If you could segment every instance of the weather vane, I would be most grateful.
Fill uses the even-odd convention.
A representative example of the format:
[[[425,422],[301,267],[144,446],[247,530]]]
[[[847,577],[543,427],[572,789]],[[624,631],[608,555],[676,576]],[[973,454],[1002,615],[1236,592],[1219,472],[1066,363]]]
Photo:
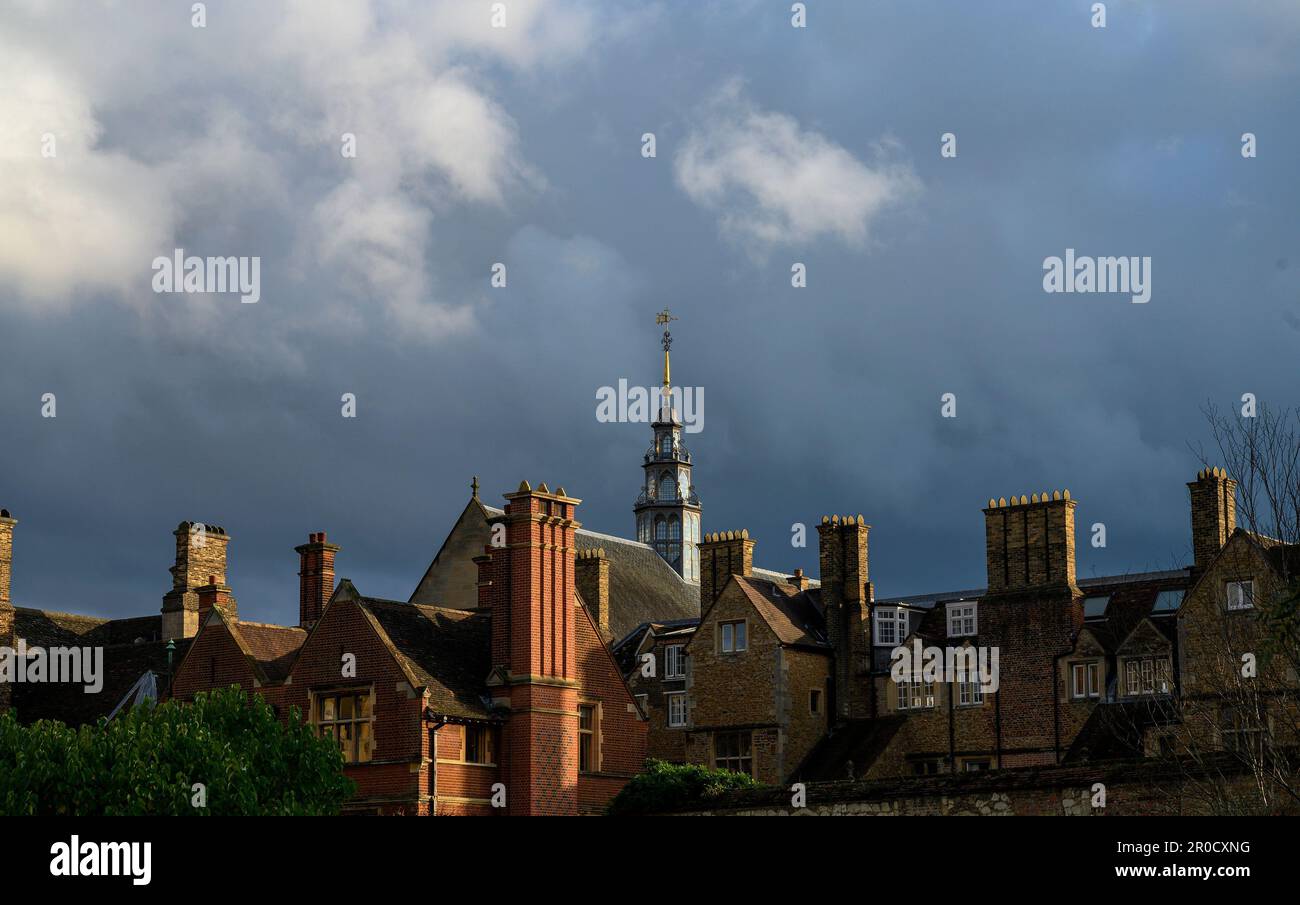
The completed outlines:
[[[665,352],[669,351],[671,344],[671,336],[667,328],[669,323],[678,319],[677,317],[672,315],[667,306],[663,311],[656,314],[656,323],[665,327],[663,340],[663,344]]]
[[[677,319],[666,306],[663,311],[656,314],[656,323],[665,327],[662,342],[664,353],[664,366],[663,385],[665,392],[670,385],[670,370],[669,355],[672,339],[668,329],[668,324]]]

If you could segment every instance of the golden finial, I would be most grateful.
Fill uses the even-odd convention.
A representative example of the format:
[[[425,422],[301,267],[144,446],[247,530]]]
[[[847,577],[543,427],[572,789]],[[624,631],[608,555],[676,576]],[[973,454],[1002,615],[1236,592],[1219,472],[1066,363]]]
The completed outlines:
[[[669,322],[679,319],[671,314],[670,310],[666,307],[663,311],[656,314],[656,323],[665,327],[662,342],[664,353],[663,387],[667,390],[671,386],[670,377],[670,350],[672,339],[668,327]]]

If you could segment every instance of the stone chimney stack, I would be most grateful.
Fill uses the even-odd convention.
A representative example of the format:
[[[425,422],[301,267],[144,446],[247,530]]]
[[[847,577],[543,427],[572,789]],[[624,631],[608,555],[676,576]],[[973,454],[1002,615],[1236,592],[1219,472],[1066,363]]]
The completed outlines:
[[[7,509],[0,509],[0,607],[11,605],[12,546],[14,529],[17,522]]]
[[[199,627],[199,602],[198,589],[210,583],[209,579],[214,579],[216,585],[225,586],[227,547],[230,538],[223,527],[187,521],[180,523],[174,534],[176,541],[176,560],[170,570],[173,578],[173,589],[163,598],[162,613],[162,634],[165,639],[194,637]]]
[[[788,580],[790,584],[800,591],[806,590],[809,586],[809,582],[807,578],[804,574],[802,568],[796,568]]]
[[[197,618],[200,627],[214,608],[220,610],[225,617],[233,622],[237,620],[237,605],[230,588],[223,583],[218,583],[216,576],[209,576],[208,583],[197,588],[195,593],[198,599]]]
[[[576,561],[576,582],[577,590],[589,609],[600,631],[607,637],[611,635],[610,622],[610,563],[604,548],[591,548],[578,551]]]
[[[1237,482],[1228,476],[1223,468],[1206,468],[1198,472],[1196,481],[1188,483],[1191,505],[1192,537],[1195,569],[1203,570],[1228,540],[1235,529],[1235,494]]]
[[[870,666],[870,609],[873,593],[869,579],[868,558],[868,537],[870,528],[859,513],[856,517],[847,515],[824,516],[818,527],[822,598],[824,606],[828,640],[835,651],[831,709],[829,713],[836,720],[871,717],[868,680],[860,681],[858,676]]]
[[[319,619],[334,590],[335,574],[335,555],[341,548],[337,545],[328,543],[326,532],[310,534],[308,543],[294,548],[300,557],[300,628],[311,629]]]
[[[699,545],[700,559],[700,594],[701,616],[716,601],[732,575],[751,576],[753,571],[753,552],[756,541],[750,540],[747,529],[706,534]]]
[[[16,615],[11,599],[12,550],[13,532],[17,522],[6,509],[0,509],[0,646],[12,648],[15,646],[14,625]],[[12,685],[8,682],[0,682],[0,714],[9,709],[12,703]]]
[[[1037,589],[1064,588],[1076,589],[1074,525],[1074,510],[1077,504],[1066,490],[1010,498],[990,499],[986,510],[986,560],[989,594]]]

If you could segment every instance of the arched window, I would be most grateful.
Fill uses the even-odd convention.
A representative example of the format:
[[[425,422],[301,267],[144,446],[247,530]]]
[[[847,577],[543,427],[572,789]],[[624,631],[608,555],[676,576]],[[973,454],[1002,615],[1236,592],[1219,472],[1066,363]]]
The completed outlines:
[[[660,456],[666,458],[671,456],[672,452],[672,439],[671,434],[666,433],[661,436],[660,445]]]
[[[670,516],[668,523],[668,536],[670,540],[679,541],[681,538],[681,525],[677,516]]]
[[[660,476],[658,495],[658,499],[663,500],[672,500],[676,498],[676,482],[671,472],[665,472]]]
[[[666,520],[661,516],[655,518],[655,535],[656,539],[663,540],[667,540],[667,527]]]

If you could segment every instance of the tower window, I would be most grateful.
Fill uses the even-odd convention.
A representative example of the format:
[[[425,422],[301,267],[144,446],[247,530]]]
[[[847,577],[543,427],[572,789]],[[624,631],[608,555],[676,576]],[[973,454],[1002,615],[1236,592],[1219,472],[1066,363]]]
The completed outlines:
[[[676,483],[671,473],[666,472],[660,477],[658,497],[662,500],[671,500],[676,498]]]
[[[663,457],[670,457],[672,454],[672,438],[670,434],[665,434],[661,436],[660,445],[660,455]]]

